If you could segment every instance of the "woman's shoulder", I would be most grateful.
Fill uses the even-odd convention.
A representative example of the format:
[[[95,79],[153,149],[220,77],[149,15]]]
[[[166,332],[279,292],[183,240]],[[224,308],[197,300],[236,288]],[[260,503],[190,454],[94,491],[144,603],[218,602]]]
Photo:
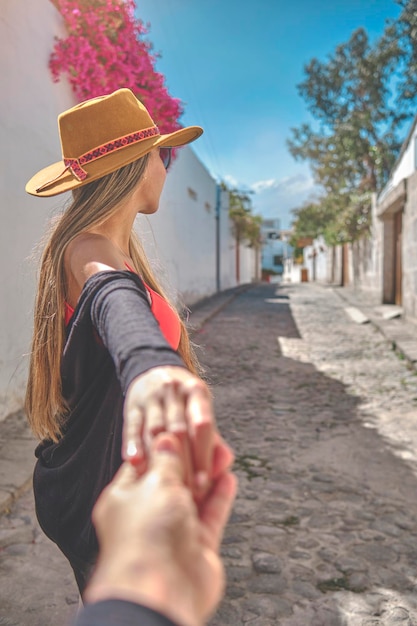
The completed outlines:
[[[67,276],[70,282],[75,281],[79,288],[93,275],[101,271],[118,270],[126,269],[124,263],[124,259],[123,255],[111,241],[103,235],[94,233],[82,233],[76,237],[69,243],[65,252],[64,263]]]
[[[71,259],[74,257],[78,257],[90,259],[93,258],[99,258],[103,256],[113,258],[118,256],[118,252],[117,249],[110,239],[101,234],[88,232],[84,232],[76,236],[68,245],[66,251],[66,258]]]

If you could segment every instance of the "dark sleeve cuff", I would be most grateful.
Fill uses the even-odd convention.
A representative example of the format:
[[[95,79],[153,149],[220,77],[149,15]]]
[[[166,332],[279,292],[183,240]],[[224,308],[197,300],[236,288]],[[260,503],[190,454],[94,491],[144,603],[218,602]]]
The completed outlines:
[[[77,618],[72,626],[180,626],[161,614],[151,609],[141,605],[126,601],[118,600],[107,600],[86,605]]]

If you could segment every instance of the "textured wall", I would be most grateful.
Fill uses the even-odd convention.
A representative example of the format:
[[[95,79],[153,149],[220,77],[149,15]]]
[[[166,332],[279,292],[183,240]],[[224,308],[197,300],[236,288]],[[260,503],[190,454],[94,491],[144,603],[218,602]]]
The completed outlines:
[[[403,253],[402,257],[403,265],[403,304],[404,310],[407,316],[417,320],[417,171],[407,180],[407,201],[403,217],[403,232],[402,237]]]
[[[378,294],[382,298],[382,277],[383,247],[384,227],[383,223],[377,216],[376,196],[374,195],[372,202],[372,219],[370,235],[362,239],[351,246],[352,264],[352,275],[355,286],[364,289],[370,290]]]
[[[23,355],[27,353],[31,334],[35,265],[30,258],[36,243],[40,239],[50,213],[57,204],[56,199],[44,200],[29,197],[24,190],[25,183],[37,170],[59,159],[60,151],[56,128],[56,118],[59,112],[73,104],[69,88],[64,84],[55,85],[51,81],[47,65],[54,38],[60,31],[59,16],[51,3],[44,0],[2,0],[0,27],[0,66],[1,88],[0,109],[0,206],[2,227],[0,231],[1,276],[0,289],[0,419],[21,406],[26,376],[26,359]]]

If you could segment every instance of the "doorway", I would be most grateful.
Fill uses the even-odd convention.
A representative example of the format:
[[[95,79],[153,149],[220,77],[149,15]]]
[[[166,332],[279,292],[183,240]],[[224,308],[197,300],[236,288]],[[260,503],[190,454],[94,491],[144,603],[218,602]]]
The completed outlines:
[[[402,304],[402,211],[398,211],[394,216],[394,253],[393,257],[394,265],[393,269],[394,287],[394,301],[396,305],[401,306]]]

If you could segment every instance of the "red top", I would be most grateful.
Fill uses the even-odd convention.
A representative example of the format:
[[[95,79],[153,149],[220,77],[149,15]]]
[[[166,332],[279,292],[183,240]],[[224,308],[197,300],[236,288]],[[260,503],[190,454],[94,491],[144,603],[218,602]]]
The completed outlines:
[[[178,349],[181,333],[181,326],[177,314],[166,300],[144,283],[144,285],[150,297],[151,305],[151,311],[158,322],[162,333],[167,341],[174,350]],[[65,324],[68,325],[74,313],[74,308],[65,301]],[[135,274],[133,269],[126,263],[127,269]]]

